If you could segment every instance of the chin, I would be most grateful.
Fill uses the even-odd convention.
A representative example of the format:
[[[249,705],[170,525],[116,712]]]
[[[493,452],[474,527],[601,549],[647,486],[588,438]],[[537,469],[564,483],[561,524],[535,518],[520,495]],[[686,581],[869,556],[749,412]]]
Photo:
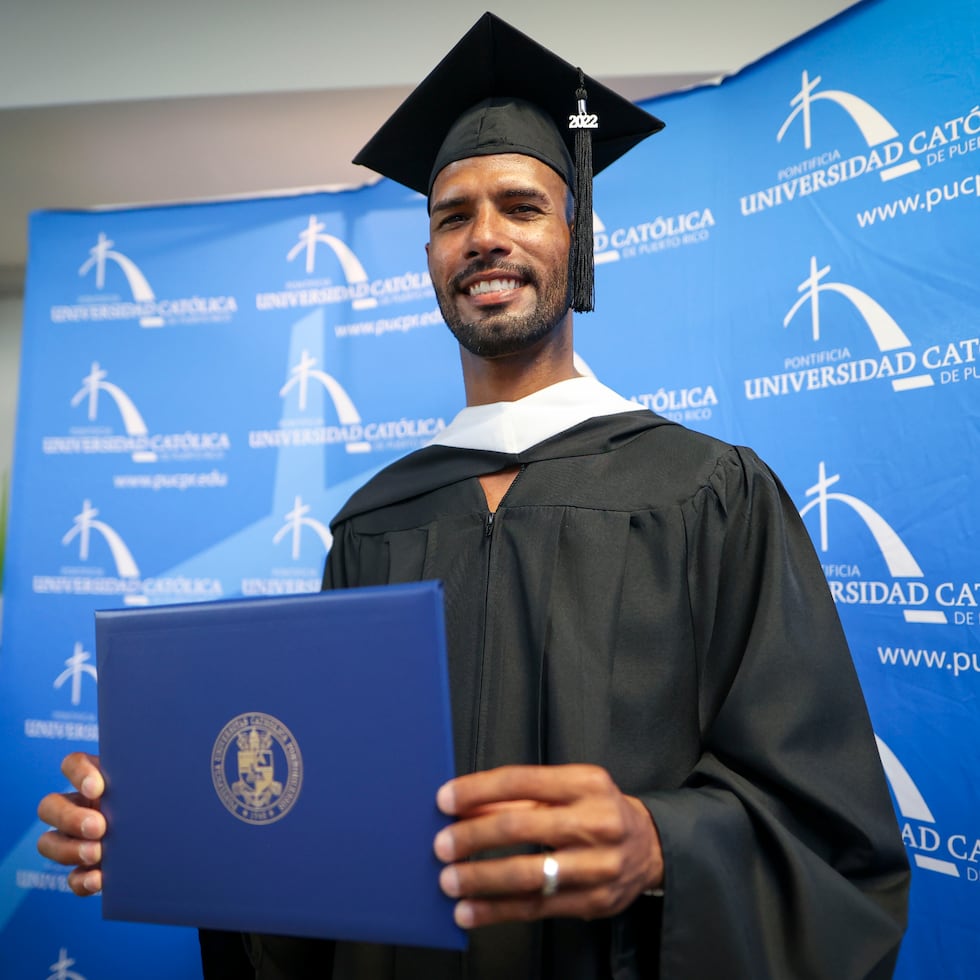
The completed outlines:
[[[449,324],[451,331],[461,346],[473,355],[486,359],[495,359],[527,353],[540,346],[554,330],[557,324],[522,318],[510,318],[510,322],[493,325],[483,321],[476,323],[458,322]]]

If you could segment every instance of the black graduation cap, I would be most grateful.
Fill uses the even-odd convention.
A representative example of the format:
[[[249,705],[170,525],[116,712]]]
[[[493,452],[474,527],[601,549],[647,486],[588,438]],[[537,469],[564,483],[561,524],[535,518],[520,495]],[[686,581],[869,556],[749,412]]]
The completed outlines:
[[[353,160],[428,196],[437,173],[450,163],[473,156],[515,152],[535,157],[557,170],[575,194],[575,234],[572,252],[573,308],[579,312],[593,309],[592,177],[646,137],[662,129],[664,123],[580,70],[488,11],[477,22],[408,97]]]

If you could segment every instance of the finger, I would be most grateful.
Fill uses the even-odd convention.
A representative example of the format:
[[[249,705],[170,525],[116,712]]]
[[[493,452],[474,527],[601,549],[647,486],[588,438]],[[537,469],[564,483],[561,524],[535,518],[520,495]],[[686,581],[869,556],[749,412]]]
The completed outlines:
[[[615,915],[629,904],[629,896],[609,887],[580,891],[559,892],[556,896],[545,898],[541,894],[499,899],[466,899],[457,903],[454,910],[454,918],[458,925],[468,929],[474,927],[513,921],[531,921],[547,917],[578,918],[587,920]]]
[[[77,794],[63,794],[53,793],[43,798],[39,804],[37,812],[40,819],[65,835],[71,837],[89,840],[100,840],[106,833],[106,820],[93,802]]]
[[[460,776],[443,785],[437,793],[437,804],[442,811],[450,815],[460,815],[483,805],[511,800],[533,800],[550,804],[568,803],[584,795],[609,792],[615,786],[605,770],[592,765],[572,764],[557,766],[507,766]]]
[[[617,843],[625,837],[632,814],[622,804],[622,797],[601,796],[583,800],[568,806],[539,805],[519,808],[502,808],[463,818],[441,830],[434,840],[435,853],[443,862],[457,861],[484,851],[526,844],[534,844],[553,848],[600,847]]]
[[[446,862],[459,861],[488,850],[529,844],[553,847],[578,843],[584,835],[580,829],[578,833],[571,830],[576,818],[568,807],[535,806],[526,808],[499,810],[461,820],[441,830],[434,839],[434,849],[437,857]]]
[[[529,854],[453,864],[443,869],[440,875],[440,886],[448,896],[455,898],[540,896],[544,885],[544,861],[546,854]],[[611,849],[602,852],[565,850],[554,855],[559,861],[559,890],[572,891],[604,885],[619,878],[622,870],[622,863],[618,853]]]
[[[97,865],[102,859],[102,846],[99,841],[83,840],[52,830],[45,833],[38,838],[37,849],[43,856],[62,865],[90,867]]]
[[[68,884],[74,894],[83,897],[91,896],[101,891],[103,880],[101,870],[89,868],[77,868],[68,874]]]
[[[547,805],[534,800],[507,800],[473,807],[465,813],[467,819],[477,816],[486,815],[502,812],[527,810],[542,807]]]
[[[101,797],[105,789],[104,779],[98,766],[98,757],[83,752],[74,752],[64,758],[61,768],[62,772],[69,780],[74,788],[89,800],[96,800]]]

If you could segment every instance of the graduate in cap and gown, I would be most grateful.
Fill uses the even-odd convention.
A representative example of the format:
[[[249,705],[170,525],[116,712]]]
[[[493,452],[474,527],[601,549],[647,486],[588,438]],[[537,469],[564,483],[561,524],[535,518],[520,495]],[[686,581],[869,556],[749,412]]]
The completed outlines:
[[[324,585],[326,589],[440,578],[445,585],[456,764],[463,775],[440,792],[439,805],[461,819],[436,841],[444,890],[458,900],[457,921],[471,929],[468,953],[255,938],[269,976],[438,980],[645,978],[882,978],[891,976],[905,920],[908,868],[865,707],[832,599],[806,531],[780,482],[753,453],[697,434],[643,409],[574,370],[570,314],[593,308],[591,176],[664,124],[488,13],[408,98],[354,160],[427,195],[430,215],[429,267],[444,318],[459,342],[468,405],[431,445],[393,464],[355,494],[335,520]]]
[[[593,308],[591,176],[664,124],[488,13],[435,68],[355,159],[427,196],[430,216],[429,269],[444,318],[459,342],[467,405],[434,443],[391,465],[356,493],[335,519],[325,589],[436,579],[444,582],[458,778],[439,790],[438,806],[456,819],[433,843],[443,867],[440,880],[471,940],[465,952],[255,935],[247,937],[258,980],[505,980],[881,978],[892,976],[906,915],[908,868],[862,695],[823,572],[794,505],[773,473],[751,452],[690,431],[635,405],[574,368],[571,314]]]

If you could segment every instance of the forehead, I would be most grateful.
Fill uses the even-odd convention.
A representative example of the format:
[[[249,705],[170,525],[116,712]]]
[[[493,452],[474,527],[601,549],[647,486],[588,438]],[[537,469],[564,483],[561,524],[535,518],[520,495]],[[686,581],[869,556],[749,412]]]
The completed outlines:
[[[441,170],[433,183],[430,206],[443,198],[463,195],[468,196],[479,193],[499,193],[517,189],[534,190],[558,201],[564,200],[568,188],[563,178],[551,167],[533,157],[515,153],[468,157],[451,163]]]

